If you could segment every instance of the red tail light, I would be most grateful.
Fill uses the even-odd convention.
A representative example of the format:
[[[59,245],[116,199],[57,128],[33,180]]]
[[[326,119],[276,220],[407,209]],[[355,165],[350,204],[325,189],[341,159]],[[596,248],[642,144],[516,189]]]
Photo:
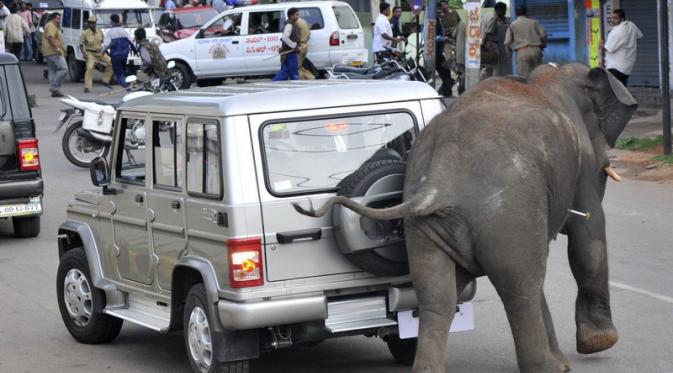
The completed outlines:
[[[337,30],[330,35],[329,41],[329,45],[332,46],[339,46],[340,44],[339,34]]]
[[[23,171],[35,171],[40,170],[40,166],[38,144],[38,140],[34,138],[27,139],[21,139],[17,141],[18,154],[20,170]]]
[[[230,286],[233,288],[240,288],[264,285],[261,238],[246,238],[244,239],[232,239],[227,241],[229,261],[229,274]]]

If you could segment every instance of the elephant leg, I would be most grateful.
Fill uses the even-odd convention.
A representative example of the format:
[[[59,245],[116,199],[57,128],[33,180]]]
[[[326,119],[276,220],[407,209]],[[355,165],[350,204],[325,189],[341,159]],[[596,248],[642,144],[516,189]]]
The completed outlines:
[[[407,243],[411,276],[415,287],[419,306],[419,332],[416,355],[412,371],[416,373],[445,373],[445,359],[446,355],[449,329],[454,316],[457,303],[456,268],[455,264],[451,258],[431,241],[421,234],[415,235],[407,230]]]
[[[576,302],[576,331],[577,352],[587,354],[602,351],[611,348],[619,339],[618,333],[612,321],[609,292],[607,251],[605,235],[605,218],[597,196],[593,209],[589,208],[583,210],[592,212],[589,220],[576,216],[570,217],[567,223],[568,241],[568,253],[571,269],[577,283],[578,291]]]
[[[545,296],[542,290],[541,297],[541,308],[548,339],[550,350],[553,356],[564,365],[565,371],[570,371],[571,367],[570,362],[560,349],[555,333],[553,322]]]

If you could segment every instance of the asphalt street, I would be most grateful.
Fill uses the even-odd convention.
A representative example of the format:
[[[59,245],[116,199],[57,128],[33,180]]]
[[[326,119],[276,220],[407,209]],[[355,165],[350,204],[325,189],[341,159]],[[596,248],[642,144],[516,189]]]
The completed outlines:
[[[23,67],[29,93],[36,94],[38,106],[34,110],[40,144],[42,168],[46,187],[42,232],[37,239],[15,239],[10,235],[11,224],[0,220],[0,372],[190,372],[181,332],[163,335],[126,322],[120,335],[113,343],[94,346],[78,344],[66,331],[57,307],[55,278],[58,264],[56,234],[58,226],[65,218],[65,207],[75,191],[91,188],[88,170],[75,167],[66,160],[61,149],[62,132],[54,133],[56,119],[63,104],[49,95],[47,82],[42,78],[42,65],[28,64]],[[622,338],[613,349],[594,355],[581,355],[575,352],[574,302],[576,287],[567,262],[564,237],[560,236],[551,245],[545,289],[561,347],[572,363],[574,372],[611,373],[673,373],[673,249],[671,233],[673,184],[661,184],[626,180],[620,184],[610,182],[605,201],[609,246],[611,290],[614,319]],[[450,335],[446,372],[482,373],[487,372],[517,372],[513,341],[502,305],[490,283],[481,279],[475,301],[476,330]],[[264,355],[252,364],[253,372],[297,372],[346,373],[410,372],[409,368],[396,365],[382,341],[364,337],[350,337],[326,341],[313,347],[296,347]],[[95,84],[91,94],[82,94],[82,84],[66,83],[63,92],[80,97],[93,97],[110,91]]]

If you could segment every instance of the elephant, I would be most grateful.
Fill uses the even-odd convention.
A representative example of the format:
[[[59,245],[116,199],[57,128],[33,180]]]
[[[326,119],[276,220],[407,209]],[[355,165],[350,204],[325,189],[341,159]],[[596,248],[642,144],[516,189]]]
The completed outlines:
[[[496,77],[483,80],[454,102],[450,108],[438,116],[420,133],[412,147],[408,160],[401,205],[378,209],[361,205],[343,196],[332,197],[319,209],[306,209],[296,202],[295,209],[306,216],[323,216],[334,204],[340,204],[368,218],[382,220],[403,219],[410,272],[418,299],[420,326],[413,372],[444,372],[448,333],[460,291],[476,277],[487,276],[503,302],[514,339],[518,366],[521,372],[563,372],[570,369],[569,361],[560,350],[543,290],[550,241],[560,233],[567,234],[570,265],[578,286],[576,305],[577,350],[581,353],[594,353],[612,347],[619,338],[611,317],[605,223],[602,201],[608,176],[620,178],[610,166],[607,150],[613,146],[638,105],[626,88],[603,68],[590,68],[578,62],[564,65],[548,64],[537,67],[528,79]]]

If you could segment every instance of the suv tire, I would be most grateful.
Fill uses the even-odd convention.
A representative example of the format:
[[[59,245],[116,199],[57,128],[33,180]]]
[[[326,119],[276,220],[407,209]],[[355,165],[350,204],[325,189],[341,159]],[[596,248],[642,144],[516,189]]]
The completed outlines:
[[[413,365],[416,353],[417,342],[417,338],[401,339],[400,340],[399,335],[390,335],[385,340],[389,350],[394,359],[400,364],[406,366],[411,366]]]
[[[204,284],[200,283],[193,286],[186,297],[183,319],[185,344],[188,358],[194,372],[209,373],[249,373],[249,361],[245,360],[229,362],[218,362],[214,352],[219,350],[220,340],[212,338],[210,327],[213,323],[213,319]],[[209,344],[209,348],[202,343]]]
[[[40,216],[34,216],[32,217],[16,217],[12,218],[13,226],[14,233],[16,237],[23,238],[29,238],[38,236],[40,232]]]
[[[116,338],[120,332],[123,324],[123,320],[100,312],[105,306],[105,297],[103,291],[94,287],[90,274],[87,258],[84,249],[80,247],[69,250],[61,257],[57,273],[57,299],[63,322],[70,333],[78,342],[88,344],[97,344],[109,342]]]
[[[83,63],[77,60],[74,52],[70,52],[67,57],[67,62],[69,77],[71,82],[78,83],[83,79],[85,67]]]
[[[176,62],[175,68],[171,71],[171,75],[175,76],[176,79],[179,83],[179,89],[189,89],[192,83],[192,75],[190,70],[184,63],[180,62]]]
[[[406,163],[398,160],[385,159],[367,162],[352,174],[348,176],[340,183],[338,194],[350,198],[355,197],[364,196],[371,187],[378,181],[384,177],[392,175],[404,175],[406,168]],[[358,267],[370,273],[382,276],[396,276],[409,274],[408,261],[394,260],[383,255],[377,250],[365,250],[352,253],[345,253],[346,258]],[[350,234],[354,232],[343,232],[346,234]]]

